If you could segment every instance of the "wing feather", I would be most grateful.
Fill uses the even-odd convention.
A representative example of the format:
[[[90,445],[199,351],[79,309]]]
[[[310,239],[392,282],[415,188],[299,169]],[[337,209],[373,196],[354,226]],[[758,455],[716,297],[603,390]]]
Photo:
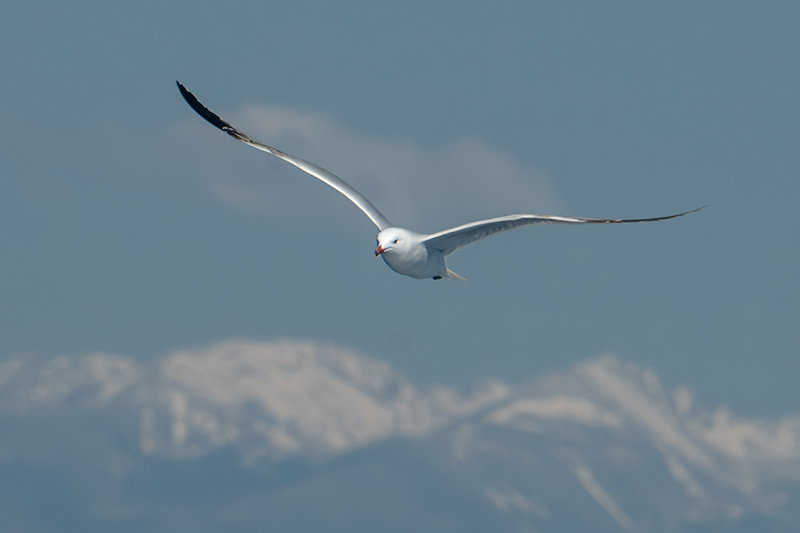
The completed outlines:
[[[210,123],[235,139],[255,148],[280,158],[324,182],[338,191],[350,200],[365,213],[380,230],[393,226],[391,222],[364,196],[343,180],[323,168],[297,157],[284,153],[277,149],[252,138],[243,133],[211,111],[198,101],[196,97],[180,83],[176,82],[179,89],[186,102],[202,117]]]
[[[705,207],[677,214],[662,217],[635,219],[604,219],[558,216],[521,214],[507,216],[473,222],[429,235],[423,241],[429,247],[440,250],[447,256],[455,251],[479,240],[522,227],[535,224],[616,224],[650,222],[671,219],[695,212]]]

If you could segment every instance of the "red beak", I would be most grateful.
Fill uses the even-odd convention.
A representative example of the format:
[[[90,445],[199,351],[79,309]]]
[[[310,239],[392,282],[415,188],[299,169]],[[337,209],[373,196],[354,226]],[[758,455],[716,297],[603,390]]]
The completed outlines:
[[[379,245],[375,252],[374,257],[376,258],[381,254],[385,251],[384,250],[381,245]]]

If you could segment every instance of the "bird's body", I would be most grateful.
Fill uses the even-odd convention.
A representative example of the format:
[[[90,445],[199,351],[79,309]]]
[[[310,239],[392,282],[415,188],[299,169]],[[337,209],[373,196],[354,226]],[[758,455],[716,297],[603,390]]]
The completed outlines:
[[[344,195],[363,211],[378,228],[376,257],[380,255],[391,269],[400,274],[419,279],[446,279],[465,280],[447,268],[445,258],[456,250],[488,237],[524,226],[543,223],[556,224],[610,224],[647,222],[670,219],[700,210],[699,209],[662,217],[639,219],[599,219],[561,216],[520,214],[473,222],[432,234],[422,234],[413,230],[394,226],[369,200],[343,180],[324,169],[297,157],[285,153],[250,137],[223,120],[204,106],[178,82],[178,87],[186,102],[207,121],[239,141],[284,160],[326,183]]]
[[[380,232],[377,237],[378,247],[375,252],[376,256],[380,255],[389,267],[396,272],[413,278],[420,279],[433,278],[431,279],[453,278],[452,273],[447,268],[444,255],[441,250],[426,245],[425,238],[428,236],[406,228],[390,227]]]

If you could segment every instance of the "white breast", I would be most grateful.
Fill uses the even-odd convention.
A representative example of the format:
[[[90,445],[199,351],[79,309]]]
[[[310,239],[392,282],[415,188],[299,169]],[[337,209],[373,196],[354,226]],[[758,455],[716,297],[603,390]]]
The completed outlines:
[[[442,252],[439,250],[429,248],[420,242],[411,247],[401,250],[394,250],[390,253],[386,251],[382,256],[387,265],[396,272],[413,278],[420,279],[439,277],[444,277],[447,270]]]

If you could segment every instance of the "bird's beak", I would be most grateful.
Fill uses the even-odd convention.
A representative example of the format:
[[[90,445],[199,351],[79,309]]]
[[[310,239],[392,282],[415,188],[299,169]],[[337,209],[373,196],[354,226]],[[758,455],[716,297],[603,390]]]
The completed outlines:
[[[374,257],[376,258],[385,251],[380,244],[376,250],[375,249]]]

